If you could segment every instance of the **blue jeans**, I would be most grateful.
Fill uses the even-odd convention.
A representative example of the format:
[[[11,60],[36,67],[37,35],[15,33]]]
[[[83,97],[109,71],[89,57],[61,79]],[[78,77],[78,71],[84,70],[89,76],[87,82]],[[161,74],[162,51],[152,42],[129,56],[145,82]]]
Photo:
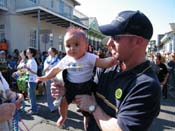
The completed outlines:
[[[30,100],[31,106],[31,111],[36,112],[38,111],[36,101],[36,96],[35,92],[37,85],[37,83],[33,82],[28,82],[28,95]]]
[[[51,111],[56,110],[56,108],[53,103],[54,99],[51,95],[51,88],[50,90],[51,85],[51,81],[50,80],[46,82],[45,83],[46,90],[47,100],[48,106],[50,110]]]

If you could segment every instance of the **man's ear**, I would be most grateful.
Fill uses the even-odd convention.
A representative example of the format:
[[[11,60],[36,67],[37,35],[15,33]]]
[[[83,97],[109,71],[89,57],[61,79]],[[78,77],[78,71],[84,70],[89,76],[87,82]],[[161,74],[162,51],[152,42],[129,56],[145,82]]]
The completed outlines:
[[[86,50],[88,50],[89,45],[90,44],[86,43]]]

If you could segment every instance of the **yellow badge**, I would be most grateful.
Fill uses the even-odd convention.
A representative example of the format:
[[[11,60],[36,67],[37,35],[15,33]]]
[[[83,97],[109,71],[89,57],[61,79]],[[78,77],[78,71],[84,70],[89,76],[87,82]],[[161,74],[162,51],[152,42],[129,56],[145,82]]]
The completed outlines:
[[[120,88],[116,89],[115,94],[116,99],[120,99],[122,96],[122,90],[123,89]]]

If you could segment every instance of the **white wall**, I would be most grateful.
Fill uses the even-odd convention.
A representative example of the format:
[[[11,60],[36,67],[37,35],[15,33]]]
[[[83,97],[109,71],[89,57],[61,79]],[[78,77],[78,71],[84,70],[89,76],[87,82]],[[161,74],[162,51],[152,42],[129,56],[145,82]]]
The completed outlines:
[[[30,45],[30,32],[33,30],[37,30],[37,18],[32,18],[31,16],[17,15],[10,15],[8,19],[9,22],[8,27],[9,27],[7,33],[10,37],[9,36],[10,46],[10,51],[12,51],[17,48],[18,50],[22,50],[28,48]],[[40,26],[40,30],[50,30],[53,34],[53,47],[57,48],[58,50],[59,37],[57,36],[64,36],[65,32],[66,32],[66,28],[61,27],[41,21]],[[40,47],[41,51],[44,51],[45,49],[45,45],[40,39]],[[50,47],[50,43],[49,45],[48,43],[46,48],[48,48]]]

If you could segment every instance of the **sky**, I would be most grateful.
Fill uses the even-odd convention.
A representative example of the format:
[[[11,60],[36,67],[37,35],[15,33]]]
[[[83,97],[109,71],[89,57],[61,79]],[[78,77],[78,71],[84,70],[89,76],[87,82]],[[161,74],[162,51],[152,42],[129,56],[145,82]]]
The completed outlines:
[[[153,25],[154,30],[153,34],[152,39],[157,40],[157,35],[159,34],[163,34],[168,32],[172,30],[171,29],[169,23],[175,23],[175,0],[77,0],[81,5],[75,8],[84,14],[89,17],[96,17],[99,25],[109,24],[117,15],[120,12],[124,10],[139,10],[142,12],[149,18]]]

